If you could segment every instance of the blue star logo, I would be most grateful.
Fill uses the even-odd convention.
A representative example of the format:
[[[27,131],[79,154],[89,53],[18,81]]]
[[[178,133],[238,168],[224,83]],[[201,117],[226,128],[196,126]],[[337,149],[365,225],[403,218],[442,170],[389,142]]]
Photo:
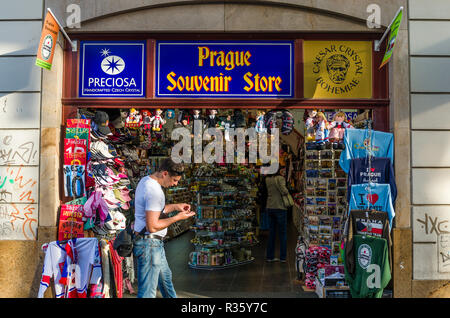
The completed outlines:
[[[108,56],[104,58],[101,64],[101,67],[104,72],[110,75],[116,75],[120,73],[124,70],[125,66],[125,62],[124,61],[121,57],[114,55],[110,56]]]

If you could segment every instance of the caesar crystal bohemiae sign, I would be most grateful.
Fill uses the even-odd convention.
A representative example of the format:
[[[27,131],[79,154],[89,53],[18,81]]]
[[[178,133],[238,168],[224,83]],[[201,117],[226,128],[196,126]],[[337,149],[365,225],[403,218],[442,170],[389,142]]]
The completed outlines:
[[[307,98],[329,98],[333,99],[342,98],[350,99],[357,98],[372,98],[372,41],[304,41],[303,45],[304,65],[304,96]]]

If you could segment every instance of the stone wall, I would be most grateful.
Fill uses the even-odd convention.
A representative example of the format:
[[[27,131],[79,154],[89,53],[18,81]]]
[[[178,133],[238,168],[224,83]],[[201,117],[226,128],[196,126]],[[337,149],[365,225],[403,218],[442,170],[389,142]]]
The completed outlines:
[[[0,297],[30,297],[38,256],[37,241],[39,210],[39,188],[41,113],[41,82],[42,70],[34,65],[41,32],[43,5],[43,1],[35,0],[20,0],[6,3],[0,13],[0,37],[2,45],[0,47],[0,208],[0,271]]]
[[[411,110],[411,168],[412,208],[411,220],[413,247],[413,275],[414,295],[421,297],[450,297],[450,291],[447,285],[450,278],[450,185],[448,181],[450,173],[450,159],[448,151],[449,145],[450,125],[446,119],[450,113],[450,86],[448,85],[450,68],[450,2],[443,0],[436,0],[432,2],[417,0],[409,0],[409,11],[410,49],[409,53],[411,90],[410,98]]]

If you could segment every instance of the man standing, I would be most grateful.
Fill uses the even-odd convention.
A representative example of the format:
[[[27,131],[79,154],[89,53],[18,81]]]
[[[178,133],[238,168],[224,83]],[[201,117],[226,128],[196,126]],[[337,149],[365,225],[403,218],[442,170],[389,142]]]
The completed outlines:
[[[165,254],[163,239],[167,232],[167,227],[176,222],[194,216],[196,212],[190,211],[190,205],[185,203],[165,205],[165,196],[162,187],[166,187],[176,186],[182,175],[184,170],[183,164],[176,164],[170,158],[166,158],[162,163],[158,170],[154,173],[141,179],[135,191],[135,215],[134,232],[135,236],[133,252],[137,262],[138,298],[155,298],[157,286],[164,298],[176,298],[176,293],[172,281],[172,273],[168,265]],[[167,217],[167,214],[173,211],[181,211],[173,217]]]

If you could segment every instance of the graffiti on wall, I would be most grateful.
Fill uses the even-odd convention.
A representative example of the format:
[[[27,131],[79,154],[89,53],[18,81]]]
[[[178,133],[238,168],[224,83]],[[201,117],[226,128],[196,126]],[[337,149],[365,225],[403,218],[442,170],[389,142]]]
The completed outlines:
[[[450,234],[446,233],[447,234],[439,234],[438,237],[438,251],[439,255],[438,268],[439,272],[443,273],[447,273],[450,272]]]
[[[12,166],[7,167],[0,167],[0,240],[32,240],[36,239],[36,230],[38,222],[37,216],[38,204],[37,206],[38,190],[38,167]]]
[[[430,215],[426,213],[420,218],[416,218],[416,221],[420,223],[422,225],[419,227],[423,229],[425,235],[430,235],[435,234],[437,235],[442,234],[446,234],[450,233],[450,226],[449,219],[441,216],[439,215]]]
[[[38,150],[39,150],[39,130],[29,130],[17,131],[7,130],[5,131],[0,131],[0,166],[19,165],[37,165],[39,160]]]
[[[450,273],[450,207],[444,206],[422,206],[413,208],[413,240],[415,244],[420,244],[421,248],[432,249],[427,252],[436,257],[435,261],[433,261],[433,266],[425,265],[425,263],[429,264],[430,260],[420,259],[414,260],[419,263],[425,262],[420,268],[428,268],[428,272],[429,277],[434,277],[434,279],[441,278],[443,274]]]

